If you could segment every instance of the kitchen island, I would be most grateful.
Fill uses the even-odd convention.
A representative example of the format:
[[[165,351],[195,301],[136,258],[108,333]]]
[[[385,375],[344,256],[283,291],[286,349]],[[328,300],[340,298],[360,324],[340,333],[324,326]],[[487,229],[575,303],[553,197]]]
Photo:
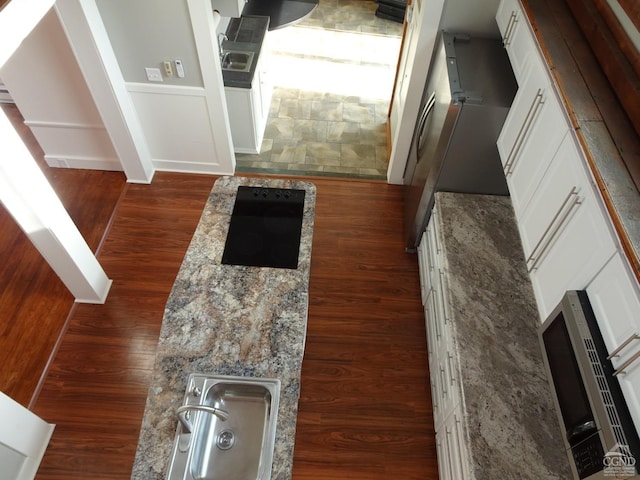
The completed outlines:
[[[291,479],[300,376],[304,347],[308,307],[308,289],[315,203],[315,186],[311,183],[293,180],[229,177],[222,177],[216,181],[166,304],[153,373],[131,479],[164,479],[178,422],[175,411],[180,405],[185,392],[188,375],[193,372],[221,375],[279,378],[282,383],[271,479]],[[237,190],[240,185],[306,190],[298,269],[259,268],[220,264]]]

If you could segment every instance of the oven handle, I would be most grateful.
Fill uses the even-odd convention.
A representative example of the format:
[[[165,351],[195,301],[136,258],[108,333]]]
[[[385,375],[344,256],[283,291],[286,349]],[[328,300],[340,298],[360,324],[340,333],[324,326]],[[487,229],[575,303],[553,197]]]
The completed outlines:
[[[577,437],[581,439],[585,437],[585,434],[590,434],[597,431],[597,427],[594,420],[590,420],[583,423],[572,428],[571,431],[567,432],[567,440],[570,445],[573,446],[573,442]]]

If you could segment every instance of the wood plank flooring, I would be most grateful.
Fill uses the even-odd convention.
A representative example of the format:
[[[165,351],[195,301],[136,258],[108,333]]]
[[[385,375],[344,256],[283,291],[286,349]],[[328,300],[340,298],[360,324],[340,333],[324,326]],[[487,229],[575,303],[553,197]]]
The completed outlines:
[[[404,253],[402,238],[402,189],[382,183],[312,178],[318,189],[311,272],[308,335],[303,369],[293,473],[293,479],[419,479],[437,479],[423,314],[420,302],[416,257]],[[70,212],[86,204],[87,213],[72,214],[73,219],[97,217],[90,244],[100,243],[98,232],[109,224],[103,211],[118,205],[98,257],[114,283],[106,305],[77,305],[71,309],[72,298],[41,271],[30,274],[23,284],[11,287],[10,279],[23,274],[24,263],[11,257],[20,253],[17,243],[2,243],[3,256],[15,263],[15,272],[2,269],[0,280],[11,291],[3,296],[3,308],[15,300],[25,312],[40,312],[60,296],[67,308],[57,307],[50,314],[62,318],[50,331],[39,330],[43,313],[12,318],[13,324],[28,325],[31,339],[45,337],[43,348],[22,355],[19,341],[10,354],[27,369],[14,375],[15,389],[32,393],[39,374],[31,364],[46,365],[51,347],[60,331],[64,334],[31,410],[57,426],[36,479],[42,480],[101,479],[129,479],[145,402],[164,305],[215,178],[207,176],[158,173],[152,185],[125,185],[120,173],[106,181],[73,180],[56,189],[62,198],[85,182],[93,186],[93,202],[81,194],[69,196]],[[55,176],[73,172],[57,170],[48,172]],[[8,238],[3,227],[0,242]],[[0,372],[7,373],[5,361]]]
[[[29,405],[34,392],[74,301],[72,296],[2,205],[0,204],[0,308],[0,357],[2,364],[0,371],[0,390],[25,406]],[[97,250],[125,184],[123,173],[84,170],[56,169],[49,168],[43,160],[43,153],[14,105],[2,105],[3,109],[26,142],[41,168],[92,250]]]

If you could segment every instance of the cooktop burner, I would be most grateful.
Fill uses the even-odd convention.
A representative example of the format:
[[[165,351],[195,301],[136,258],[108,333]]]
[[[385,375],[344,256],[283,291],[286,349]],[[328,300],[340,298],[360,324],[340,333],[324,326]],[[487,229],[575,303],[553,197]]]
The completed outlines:
[[[305,191],[296,189],[284,189],[260,187],[239,186],[230,223],[221,264],[297,269],[298,259],[304,208]]]

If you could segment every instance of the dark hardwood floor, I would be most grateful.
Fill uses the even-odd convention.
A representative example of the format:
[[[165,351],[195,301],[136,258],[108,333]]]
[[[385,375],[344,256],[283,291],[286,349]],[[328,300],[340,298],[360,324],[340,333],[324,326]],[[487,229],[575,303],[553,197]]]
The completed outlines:
[[[293,472],[293,479],[437,479],[437,472],[428,375],[424,320],[420,299],[416,257],[404,253],[402,237],[402,188],[375,182],[312,178],[318,190],[311,270],[308,334],[304,359]],[[11,323],[27,326],[32,337],[47,336],[41,351],[21,354],[19,345],[15,350],[15,383],[26,391],[35,391],[31,376],[40,377],[29,363],[46,364],[52,339],[63,333],[31,410],[46,420],[57,425],[38,474],[38,480],[103,479],[129,479],[165,303],[215,177],[158,173],[151,185],[125,185],[120,173],[115,182],[93,183],[95,197],[106,201],[92,206],[79,195],[77,201],[99,211],[116,208],[111,222],[100,222],[108,231],[97,256],[114,283],[105,305],[73,305],[69,295],[37,272],[2,300],[3,309],[15,299],[24,311],[42,313],[11,318]],[[22,274],[23,264],[16,259],[25,245],[3,244],[3,255],[15,263],[15,272],[3,268],[0,277],[5,289],[12,283],[5,278]],[[52,298],[64,297],[68,311],[61,307],[50,311],[60,332],[39,330],[45,308]],[[56,189],[63,198],[66,189],[75,190],[81,181],[71,178]],[[57,170],[49,173],[64,176],[69,171]],[[42,284],[42,288],[32,292],[32,284]]]
[[[0,331],[0,356],[2,363],[0,370],[0,390],[22,404],[28,406],[74,302],[73,298],[56,275],[1,204],[0,205]],[[120,172],[111,172],[49,168],[44,161],[42,151],[25,125],[16,106],[4,104],[3,109],[19,132],[93,252],[97,251],[118,201],[125,187],[125,176]]]

